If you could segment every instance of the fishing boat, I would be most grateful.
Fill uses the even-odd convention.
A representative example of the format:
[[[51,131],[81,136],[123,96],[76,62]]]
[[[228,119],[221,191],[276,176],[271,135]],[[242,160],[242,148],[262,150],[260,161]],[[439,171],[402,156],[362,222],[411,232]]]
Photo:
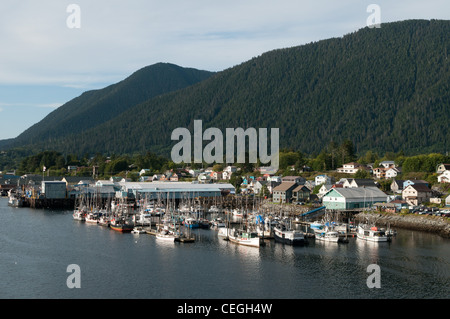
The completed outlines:
[[[75,210],[73,214],[73,218],[74,220],[85,221],[85,218],[86,214],[84,210]]]
[[[322,241],[333,242],[338,242],[340,237],[338,232],[334,230],[330,230],[326,229],[325,230],[320,232],[320,231],[315,232],[315,238]]]
[[[156,239],[163,241],[167,241],[174,242],[178,236],[178,234],[171,230],[170,230],[168,226],[164,226],[163,228],[159,230],[156,234]]]
[[[130,232],[133,230],[134,226],[133,224],[127,222],[126,220],[115,217],[110,222],[110,228],[115,231],[122,232]]]
[[[243,230],[233,228],[229,228],[228,230],[228,234],[227,239],[232,242],[241,245],[253,247],[259,247],[263,245],[264,244],[263,239],[258,236],[256,232],[245,231]],[[220,228],[223,229],[225,228]]]
[[[97,224],[98,224],[99,220],[99,218],[98,213],[91,212],[87,214],[86,213],[85,221],[86,223]]]
[[[302,231],[297,230],[293,229],[287,229],[287,228],[283,223],[279,223],[273,230],[273,234],[275,241],[285,244],[292,245],[303,245],[307,243],[307,242]]]
[[[193,218],[186,218],[183,222],[184,226],[190,228],[199,228],[200,226],[197,220]]]
[[[109,227],[110,225],[110,219],[108,215],[106,214],[102,214],[102,216],[100,216],[98,223],[101,226]]]
[[[132,233],[137,234],[146,233],[146,231],[143,227],[139,226],[137,226],[133,228]]]
[[[211,222],[211,227],[216,228],[221,228],[226,227],[226,225],[224,221],[219,217],[214,219]]]
[[[391,236],[387,235],[385,229],[379,228],[375,226],[370,226],[366,224],[362,224],[364,225],[358,225],[356,234],[358,239],[367,240],[365,241],[382,242],[387,242],[391,240]]]

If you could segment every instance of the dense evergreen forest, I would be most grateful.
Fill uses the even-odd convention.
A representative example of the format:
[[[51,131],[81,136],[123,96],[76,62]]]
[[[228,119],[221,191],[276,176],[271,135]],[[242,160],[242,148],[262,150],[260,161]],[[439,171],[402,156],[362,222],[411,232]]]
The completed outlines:
[[[382,24],[381,28],[365,28],[339,38],[328,39],[296,47],[274,50],[236,66],[214,74],[202,71],[178,86],[166,86],[160,90],[136,100],[136,89],[148,90],[159,81],[133,75],[125,82],[131,85],[118,84],[99,91],[89,92],[67,103],[48,117],[3,147],[3,164],[26,150],[32,154],[47,150],[54,150],[62,154],[73,154],[78,158],[89,158],[96,154],[132,158],[138,154],[156,154],[169,159],[171,149],[176,142],[171,140],[171,133],[175,128],[184,127],[193,132],[193,120],[203,120],[203,130],[209,127],[226,128],[280,128],[280,146],[299,156],[292,165],[305,161],[316,170],[333,169],[350,159],[340,150],[344,144],[352,148],[354,159],[362,158],[373,163],[375,155],[394,157],[407,169],[427,166],[429,155],[418,165],[413,155],[432,153],[444,154],[450,150],[450,111],[449,88],[450,78],[448,54],[450,50],[450,21],[407,20],[400,22]],[[160,65],[155,80],[165,76],[167,65]],[[172,80],[187,76],[185,71],[172,76]],[[23,166],[24,170],[33,171],[33,167]]]

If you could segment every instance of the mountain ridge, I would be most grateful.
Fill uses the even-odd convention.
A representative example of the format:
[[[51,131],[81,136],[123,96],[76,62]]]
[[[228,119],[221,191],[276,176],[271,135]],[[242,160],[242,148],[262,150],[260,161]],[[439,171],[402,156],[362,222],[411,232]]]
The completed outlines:
[[[448,38],[450,31],[450,20],[407,20],[384,24],[379,28],[364,28],[338,38],[327,39],[295,47],[273,50],[223,71],[212,74],[203,80],[172,92],[165,92],[130,106],[119,114],[83,131],[73,131],[64,136],[48,136],[40,141],[33,141],[33,145],[45,149],[50,148],[67,153],[129,153],[150,151],[168,155],[175,142],[171,141],[170,134],[175,128],[186,127],[193,133],[193,120],[203,120],[203,128],[217,127],[223,130],[227,127],[251,127],[280,128],[280,145],[309,153],[318,153],[331,142],[340,142],[348,138],[354,143],[357,153],[367,150],[380,151],[404,151],[410,155],[426,151],[441,152],[450,149],[449,112],[449,91],[450,73],[447,53],[450,49]]]

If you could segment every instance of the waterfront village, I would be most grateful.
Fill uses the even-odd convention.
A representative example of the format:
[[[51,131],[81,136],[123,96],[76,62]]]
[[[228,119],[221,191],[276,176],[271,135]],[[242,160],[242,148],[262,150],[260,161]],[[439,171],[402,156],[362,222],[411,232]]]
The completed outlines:
[[[150,233],[163,240],[195,241],[188,232],[181,233],[181,224],[188,229],[199,227],[215,227],[219,229],[219,236],[237,243],[252,246],[261,246],[265,239],[273,238],[286,244],[298,244],[307,243],[307,237],[329,241],[344,242],[349,234],[365,240],[380,241],[389,241],[395,232],[389,229],[377,227],[368,220],[364,221],[364,228],[358,229],[352,218],[356,214],[369,210],[400,214],[433,215],[448,219],[450,215],[450,164],[443,163],[437,166],[435,174],[437,181],[434,186],[425,180],[415,179],[404,180],[396,178],[403,170],[392,161],[381,161],[377,167],[350,162],[332,172],[315,174],[305,165],[299,175],[276,175],[277,171],[270,167],[259,167],[256,175],[240,175],[239,184],[231,183],[233,174],[239,174],[239,168],[235,166],[222,167],[222,171],[216,171],[211,167],[204,169],[189,169],[169,170],[163,174],[153,174],[145,169],[140,170],[137,182],[123,177],[115,177],[105,180],[87,176],[68,176],[60,177],[30,174],[20,176],[10,173],[0,174],[0,193],[7,198],[9,206],[73,210],[73,219],[110,227],[116,231],[126,232]],[[293,224],[306,226],[304,231],[298,230]],[[358,178],[358,172],[364,172],[366,178]],[[76,171],[76,167],[67,168]]]

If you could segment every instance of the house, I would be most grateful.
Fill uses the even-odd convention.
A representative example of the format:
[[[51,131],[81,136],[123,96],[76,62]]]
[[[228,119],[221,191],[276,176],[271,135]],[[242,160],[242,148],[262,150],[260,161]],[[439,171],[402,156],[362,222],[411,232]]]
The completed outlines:
[[[417,184],[411,184],[404,188],[402,195],[403,200],[407,201],[410,205],[414,205],[417,206],[424,202],[427,202],[432,196],[432,191],[427,185],[419,183],[415,183]]]
[[[283,182],[279,185],[274,188],[273,189],[272,197],[274,202],[285,203],[286,203],[290,202],[293,194],[293,190],[298,186],[295,182],[290,181],[288,182]]]
[[[237,167],[235,166],[228,166],[223,170],[226,172],[231,173],[235,173],[237,171]]]
[[[304,201],[309,200],[311,191],[310,190],[309,188],[304,185],[298,185],[297,187],[293,189],[292,194],[292,196],[295,200],[300,201]]]
[[[269,176],[271,177],[267,177],[267,181],[271,182],[271,181],[279,183],[283,182],[282,181],[282,177],[280,176]]]
[[[439,183],[450,183],[450,170],[445,170],[442,174],[438,176],[438,179],[437,177]]]
[[[326,184],[333,184],[335,182],[334,177],[327,176],[326,174],[322,175],[319,175],[315,177],[315,185]]]
[[[385,173],[385,178],[389,179],[390,178],[395,178],[397,175],[401,173],[401,168],[395,167],[391,167],[387,169]]]
[[[383,161],[379,163],[381,164],[380,165],[385,168],[395,167],[395,162],[393,161]]]
[[[387,202],[387,195],[376,187],[366,187],[362,188],[333,188],[327,193],[323,197],[322,202],[326,209],[337,210],[349,210],[362,208],[367,207],[372,207],[375,203],[382,202]]]
[[[65,182],[66,184],[66,186],[81,185],[87,185],[94,184],[95,182],[95,181],[92,177],[88,177],[70,176],[66,176],[68,177],[64,177],[61,181]]]
[[[404,190],[403,189],[404,180],[396,180],[394,179],[390,186],[391,190],[395,193],[400,193]]]
[[[351,162],[343,165],[343,167],[337,169],[338,174],[339,173],[343,173],[354,174],[360,169],[368,170],[366,169],[369,169],[365,166],[355,162]]]
[[[221,180],[223,177],[223,172],[213,172],[211,174],[210,173],[211,179],[216,180]]]
[[[450,164],[446,164],[442,163],[443,164],[439,164],[436,171],[439,174],[441,174],[445,172],[443,171],[450,170]]]
[[[209,183],[211,181],[211,177],[210,175],[205,173],[202,173],[198,175],[197,180],[201,183]]]
[[[274,188],[281,184],[281,181],[267,181],[267,184],[266,185],[271,195],[272,193],[273,195],[273,192]]]
[[[232,173],[227,171],[223,171],[222,174],[222,179],[225,180],[229,180],[231,177]]]
[[[450,206],[450,195],[448,195],[445,200],[445,204],[446,206]]]
[[[306,181],[306,179],[300,176],[286,176],[281,178],[282,182],[293,182],[299,185],[301,184],[304,185]]]
[[[344,182],[343,186],[344,188],[348,188],[367,187],[376,187],[374,180],[370,179],[348,179]]]
[[[406,180],[405,182],[404,180],[403,187],[404,190],[407,186],[417,184],[426,184],[424,185],[428,186],[428,182],[427,182],[423,180]]]
[[[329,184],[322,184],[322,185],[319,190],[317,195],[319,196],[317,197],[323,197],[330,189],[331,191],[331,189],[333,185]]]
[[[268,187],[267,186],[268,182],[266,181],[255,181],[253,184],[253,193],[256,194],[260,194],[264,186]]]
[[[373,169],[373,174],[376,178],[381,179],[385,178],[386,176],[386,168],[384,167],[378,167]]]
[[[141,172],[140,170],[139,174],[141,177],[142,175],[151,173],[151,170],[149,169],[141,169]]]

